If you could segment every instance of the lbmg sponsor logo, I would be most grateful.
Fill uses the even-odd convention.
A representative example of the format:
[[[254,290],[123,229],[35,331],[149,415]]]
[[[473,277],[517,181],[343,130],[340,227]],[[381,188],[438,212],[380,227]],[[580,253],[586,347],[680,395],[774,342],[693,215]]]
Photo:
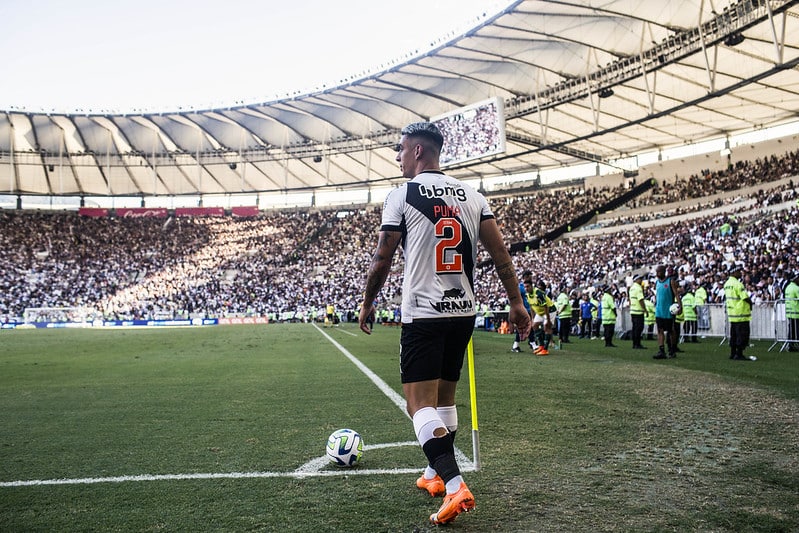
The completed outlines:
[[[424,197],[430,199],[448,197],[452,197],[456,198],[460,201],[465,202],[467,198],[466,190],[461,187],[456,185],[449,185],[449,184],[441,186],[437,185],[425,185],[423,184],[419,186],[420,194]]]

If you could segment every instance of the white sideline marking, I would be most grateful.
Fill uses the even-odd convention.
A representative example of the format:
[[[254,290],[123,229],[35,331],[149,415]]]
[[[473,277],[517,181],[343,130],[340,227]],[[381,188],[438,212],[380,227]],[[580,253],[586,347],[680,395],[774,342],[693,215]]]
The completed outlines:
[[[347,468],[322,469],[330,464],[327,456],[322,456],[308,462],[292,472],[246,472],[173,474],[151,475],[147,474],[122,476],[79,478],[70,478],[35,480],[23,480],[7,482],[0,482],[0,488],[64,485],[87,485],[92,484],[155,481],[172,481],[226,479],[283,478],[292,478],[299,479],[313,477],[347,476],[354,475],[382,475],[415,474],[422,472],[420,468],[375,469]],[[418,446],[417,441],[407,441],[364,446],[366,450],[405,446]],[[462,459],[468,466],[460,470],[465,471],[474,471],[473,464],[457,449],[460,464]]]
[[[106,483],[157,481],[207,480],[212,479],[298,478],[360,475],[415,474],[420,472],[422,468],[380,469],[343,468],[321,470],[330,463],[326,455],[309,461],[292,472],[243,472],[168,474],[152,475],[148,474],[104,477],[70,478],[30,480],[22,480],[6,482],[0,481],[0,488],[63,485],[82,485]],[[405,399],[347,350],[314,324],[315,328],[321,333],[371,380],[387,397],[393,401],[408,418]],[[457,446],[455,450],[457,461],[462,472],[475,472],[474,464]],[[404,446],[419,446],[417,441],[400,442],[370,445],[365,446],[365,450]]]
[[[400,474],[418,473],[422,469],[363,469],[354,468],[346,469],[311,472],[242,472],[148,475],[119,476],[113,477],[34,480],[30,480],[7,482],[0,482],[1,488],[56,485],[83,485],[87,484],[158,481],[204,480],[213,479],[241,479],[264,478],[290,478],[323,477],[347,475]]]
[[[393,401],[408,418],[410,418],[406,410],[406,402],[404,398],[394,390],[384,381],[334,339],[331,337],[315,324],[312,325],[332,344],[363,372],[388,398]]]

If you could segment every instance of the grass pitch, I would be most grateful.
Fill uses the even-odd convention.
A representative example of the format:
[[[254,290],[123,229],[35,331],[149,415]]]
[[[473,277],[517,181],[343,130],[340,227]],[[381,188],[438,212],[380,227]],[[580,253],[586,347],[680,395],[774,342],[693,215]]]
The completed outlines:
[[[173,329],[0,331],[0,531],[425,531],[438,503],[412,485],[424,463],[409,420],[396,402],[311,324]],[[759,343],[747,352],[759,356],[758,362],[732,362],[718,339],[687,345],[676,360],[652,361],[650,351],[633,351],[621,340],[618,348],[603,348],[601,341],[577,340],[547,357],[510,353],[511,337],[476,331],[475,348],[482,469],[464,474],[477,499],[477,510],[458,518],[448,529],[455,531],[797,531],[799,522],[799,356],[767,351],[769,344]],[[353,324],[323,330],[392,390],[401,392],[398,373],[398,328],[377,327],[372,337],[361,334]],[[343,426],[359,430],[368,446],[361,465],[349,471],[321,464],[327,434]],[[458,401],[460,424],[457,446],[472,458],[468,387],[464,376]]]

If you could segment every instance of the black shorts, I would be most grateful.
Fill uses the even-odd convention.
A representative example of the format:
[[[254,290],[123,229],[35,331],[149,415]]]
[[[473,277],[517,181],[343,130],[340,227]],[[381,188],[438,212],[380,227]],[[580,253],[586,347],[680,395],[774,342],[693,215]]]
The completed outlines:
[[[666,318],[656,317],[656,322],[658,331],[667,332],[674,332],[674,326],[675,322],[674,318]]]
[[[400,345],[400,361],[401,383],[407,383],[438,379],[458,382],[460,376],[465,352],[474,329],[475,316],[454,318],[423,320],[402,325]]]

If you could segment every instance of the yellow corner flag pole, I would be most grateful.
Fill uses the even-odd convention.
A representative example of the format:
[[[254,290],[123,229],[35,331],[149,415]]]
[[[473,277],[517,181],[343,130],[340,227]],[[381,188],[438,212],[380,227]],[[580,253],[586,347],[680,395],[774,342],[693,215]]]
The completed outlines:
[[[469,383],[471,410],[472,438],[473,448],[473,460],[475,471],[480,469],[479,441],[476,393],[476,388],[474,364],[474,359],[473,338],[468,342],[467,353],[467,360],[469,375]]]

